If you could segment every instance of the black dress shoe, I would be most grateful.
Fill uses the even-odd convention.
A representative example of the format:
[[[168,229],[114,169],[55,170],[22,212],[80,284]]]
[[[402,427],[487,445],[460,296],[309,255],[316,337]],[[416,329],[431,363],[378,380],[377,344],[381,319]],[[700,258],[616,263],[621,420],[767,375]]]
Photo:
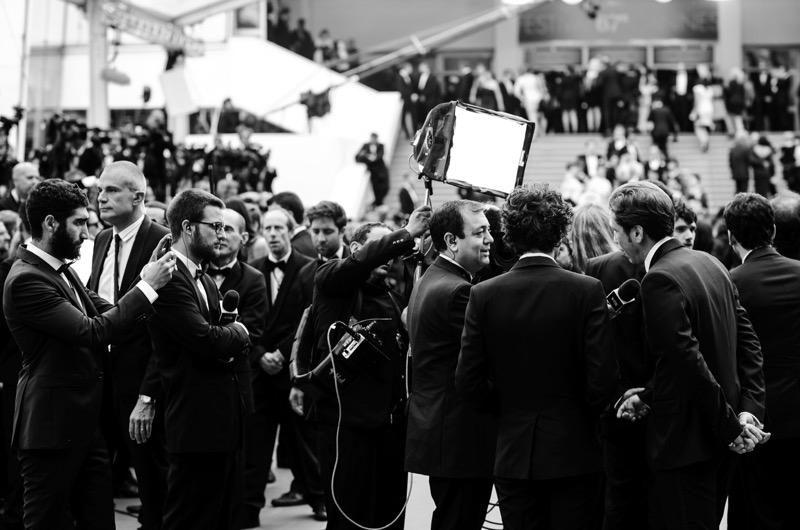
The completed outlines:
[[[305,504],[305,499],[303,495],[295,492],[290,491],[285,493],[279,497],[272,500],[271,503],[273,507],[284,507],[297,506]]]
[[[324,502],[320,502],[312,506],[313,513],[312,518],[316,521],[323,522],[328,520],[327,515],[326,508]]]
[[[138,505],[131,505],[126,507],[126,511],[131,514],[134,515],[139,515],[141,511],[142,505],[140,504],[136,504]]]

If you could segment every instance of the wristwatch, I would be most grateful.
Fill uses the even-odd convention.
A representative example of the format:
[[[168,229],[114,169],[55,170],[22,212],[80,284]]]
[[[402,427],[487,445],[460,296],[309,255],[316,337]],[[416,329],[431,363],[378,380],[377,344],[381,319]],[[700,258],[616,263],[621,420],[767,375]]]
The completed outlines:
[[[139,395],[139,400],[142,404],[149,405],[154,405],[155,403],[155,399],[150,396],[146,395]]]

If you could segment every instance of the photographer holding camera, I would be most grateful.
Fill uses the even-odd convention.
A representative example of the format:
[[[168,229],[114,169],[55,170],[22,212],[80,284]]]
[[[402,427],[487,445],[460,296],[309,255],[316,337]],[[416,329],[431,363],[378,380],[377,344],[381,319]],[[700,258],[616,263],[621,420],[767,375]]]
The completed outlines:
[[[406,474],[404,470],[405,412],[406,393],[404,382],[407,336],[401,320],[401,310],[385,283],[389,262],[413,250],[415,238],[423,235],[428,230],[431,214],[430,206],[422,206],[413,212],[406,227],[393,232],[383,223],[366,223],[355,231],[350,247],[351,257],[326,262],[317,270],[309,326],[313,326],[313,342],[307,352],[301,345],[297,354],[299,372],[304,373],[320,364],[340,338],[341,333],[329,333],[329,328],[337,321],[353,326],[353,321],[373,324],[367,333],[382,353],[370,356],[374,369],[368,373],[360,371],[345,384],[339,384],[338,391],[317,392],[308,411],[308,418],[315,423],[319,432],[320,459],[326,490],[328,530],[359,528],[354,522],[365,526],[384,526],[396,519],[390,528],[402,529],[404,519],[401,513],[406,496]],[[338,356],[334,365],[338,377],[347,369]]]

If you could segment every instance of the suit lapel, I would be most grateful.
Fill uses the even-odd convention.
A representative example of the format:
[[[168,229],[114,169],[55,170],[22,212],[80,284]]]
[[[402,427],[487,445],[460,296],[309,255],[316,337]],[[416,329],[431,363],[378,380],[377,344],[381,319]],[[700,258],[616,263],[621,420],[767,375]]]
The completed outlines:
[[[229,290],[233,289],[240,284],[241,278],[243,275],[243,268],[241,262],[237,261],[233,267],[232,266],[231,271],[229,274],[224,280],[220,286],[219,291],[223,295]]]
[[[199,292],[199,288],[196,283],[185,264],[181,260],[177,260],[177,269],[179,273],[181,273],[185,281],[189,284],[191,292],[194,294],[195,300],[201,313],[209,320],[209,315],[204,303]]]
[[[680,242],[673,238],[671,238],[659,247],[654,254],[652,259],[650,263],[649,269],[652,270],[653,266],[665,255],[670,252],[683,247],[683,246]]]
[[[84,311],[83,307],[76,296],[75,292],[72,288],[61,276],[58,272],[40,258],[22,246],[18,248],[19,258],[36,267],[54,279],[56,288],[61,292],[61,294],[80,310]],[[78,276],[73,276],[74,281]],[[80,280],[77,280],[79,285]]]
[[[70,268],[64,273],[70,278],[78,293],[82,306],[77,306],[89,316],[92,317],[99,315],[96,308],[87,293],[75,271]],[[69,291],[72,295],[75,292],[71,287]]]
[[[96,249],[92,258],[92,271],[89,283],[89,287],[92,291],[96,292],[99,286],[99,282],[103,267],[104,261],[110,247],[113,231],[112,229],[107,229],[99,233],[97,237]]]
[[[286,296],[291,287],[291,284],[298,271],[297,256],[296,252],[293,251],[288,260],[284,272],[284,276],[279,287],[273,306],[278,308],[281,307]]]
[[[145,265],[141,261],[147,241],[151,223],[150,219],[145,215],[142,223],[135,236],[133,245],[125,267],[125,271],[120,282],[119,291],[120,297],[125,294],[129,290],[134,279],[138,277],[140,269]]]
[[[207,275],[203,275],[201,278],[201,282],[205,288],[206,294],[208,299],[209,313],[209,322],[214,323],[219,322],[220,314],[220,304],[219,289],[218,291],[215,281]]]

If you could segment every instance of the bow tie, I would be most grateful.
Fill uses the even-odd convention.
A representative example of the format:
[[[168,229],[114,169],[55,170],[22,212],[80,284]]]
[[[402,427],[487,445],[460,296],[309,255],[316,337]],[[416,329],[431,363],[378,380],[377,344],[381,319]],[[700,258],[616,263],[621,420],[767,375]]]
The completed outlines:
[[[220,276],[226,278],[230,275],[232,269],[230,267],[226,268],[209,268],[206,273],[211,276]]]
[[[202,278],[205,273],[202,268],[197,268],[195,272],[194,278],[196,281]]]
[[[286,265],[285,261],[274,262],[268,259],[267,259],[265,263],[265,267],[268,272],[273,272],[276,268],[282,270],[280,271],[285,271]]]

